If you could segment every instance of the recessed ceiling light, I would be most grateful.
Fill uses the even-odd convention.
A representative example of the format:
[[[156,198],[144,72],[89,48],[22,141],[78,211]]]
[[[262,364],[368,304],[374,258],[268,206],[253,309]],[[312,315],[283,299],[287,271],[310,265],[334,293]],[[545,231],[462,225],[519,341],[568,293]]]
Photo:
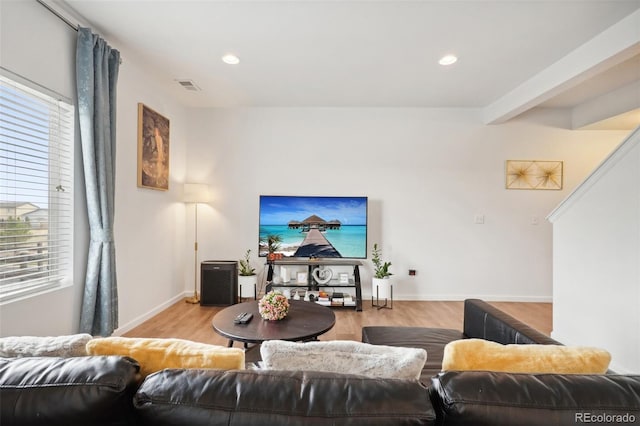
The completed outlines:
[[[450,55],[446,55],[439,60],[439,64],[445,66],[452,65],[459,59],[454,55],[448,54]]]
[[[222,57],[222,61],[227,64],[234,65],[239,64],[240,60],[236,55],[232,54],[226,54]]]

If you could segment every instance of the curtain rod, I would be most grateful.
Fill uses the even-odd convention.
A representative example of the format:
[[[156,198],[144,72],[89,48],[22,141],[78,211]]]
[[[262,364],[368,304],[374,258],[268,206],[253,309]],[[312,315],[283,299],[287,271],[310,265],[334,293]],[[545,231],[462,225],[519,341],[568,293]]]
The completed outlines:
[[[47,4],[46,4],[44,0],[36,0],[38,3],[44,7],[50,12],[61,20],[67,25],[75,31],[77,32],[79,27],[79,25],[75,24],[74,23],[70,21],[56,10]],[[122,64],[122,57],[121,56],[118,63]]]
[[[50,12],[57,17],[74,30],[78,32],[78,25],[75,24],[70,21],[62,15],[57,11],[47,4],[42,0],[35,0],[44,7]]]

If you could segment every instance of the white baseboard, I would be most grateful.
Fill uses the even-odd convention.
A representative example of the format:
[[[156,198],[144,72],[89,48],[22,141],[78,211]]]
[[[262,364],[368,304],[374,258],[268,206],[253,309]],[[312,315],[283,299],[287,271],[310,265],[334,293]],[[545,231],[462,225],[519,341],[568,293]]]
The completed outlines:
[[[113,332],[112,336],[121,336],[146,321],[180,300],[190,296],[194,293],[193,292],[185,291],[186,292],[177,295],[167,301],[147,312],[139,316],[118,328]]]
[[[398,295],[394,294],[394,300],[403,301],[463,301],[471,298],[480,299],[489,302],[519,302],[542,303],[553,303],[553,296],[516,296],[494,295],[468,295],[464,296],[457,294],[445,294],[431,295],[413,294],[415,295],[406,294]],[[371,296],[363,295],[364,300],[370,300]]]
[[[481,295],[474,298],[481,299],[488,302],[518,302],[541,303],[553,303],[553,296],[509,296],[487,295]]]

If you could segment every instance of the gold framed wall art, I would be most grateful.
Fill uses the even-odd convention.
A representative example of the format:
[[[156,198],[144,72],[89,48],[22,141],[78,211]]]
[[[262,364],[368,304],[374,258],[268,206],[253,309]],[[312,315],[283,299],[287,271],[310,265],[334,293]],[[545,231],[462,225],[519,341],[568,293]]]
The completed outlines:
[[[563,161],[517,160],[506,160],[506,189],[550,190],[561,190],[563,186]]]
[[[138,156],[137,179],[138,187],[160,190],[169,190],[169,180],[170,128],[169,119],[143,104],[138,102]]]

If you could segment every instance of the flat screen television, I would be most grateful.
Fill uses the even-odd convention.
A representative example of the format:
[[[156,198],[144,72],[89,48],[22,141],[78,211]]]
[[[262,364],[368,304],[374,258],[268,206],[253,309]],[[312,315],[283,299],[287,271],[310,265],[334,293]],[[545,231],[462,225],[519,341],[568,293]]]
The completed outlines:
[[[261,195],[259,203],[259,256],[266,256],[269,251],[269,242],[276,247],[273,253],[280,253],[285,257],[336,258],[352,258],[363,259],[367,257],[367,197],[359,196],[354,197],[336,196],[279,196]]]

